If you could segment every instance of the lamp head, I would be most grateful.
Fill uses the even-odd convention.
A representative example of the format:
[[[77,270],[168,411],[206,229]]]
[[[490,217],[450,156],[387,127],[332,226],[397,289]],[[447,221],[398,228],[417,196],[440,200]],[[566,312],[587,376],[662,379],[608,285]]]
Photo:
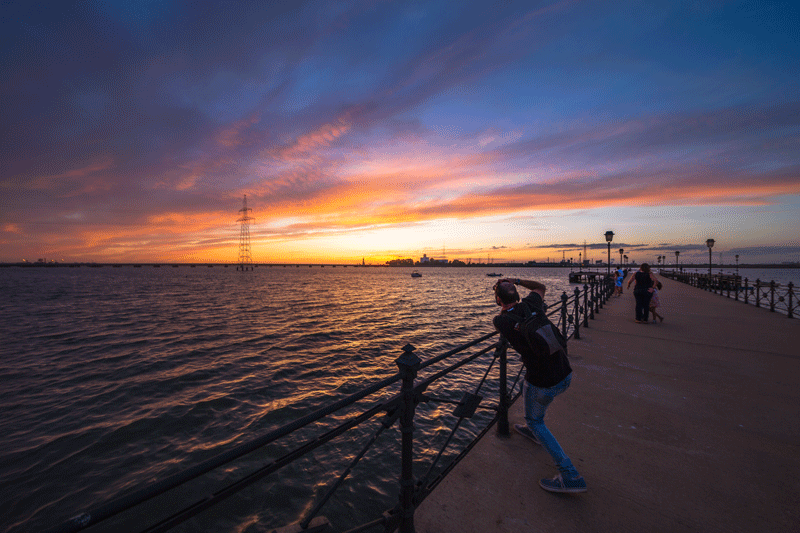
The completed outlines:
[[[607,231],[605,234],[606,241],[610,243],[612,240],[614,235],[613,231]]]
[[[707,239],[706,244],[710,250],[712,248],[715,242],[715,240],[713,239]]]

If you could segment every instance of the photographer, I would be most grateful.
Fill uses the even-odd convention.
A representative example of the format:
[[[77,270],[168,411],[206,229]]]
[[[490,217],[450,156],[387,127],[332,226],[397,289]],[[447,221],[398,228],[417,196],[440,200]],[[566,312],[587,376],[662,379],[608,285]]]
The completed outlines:
[[[559,471],[555,477],[540,480],[540,486],[547,491],[565,493],[586,492],[587,485],[544,422],[545,411],[555,397],[565,391],[571,383],[572,371],[564,349],[547,355],[537,354],[527,338],[520,331],[521,323],[533,313],[545,314],[543,297],[547,288],[540,282],[516,279],[501,279],[494,286],[496,303],[501,307],[501,313],[494,318],[494,326],[520,355],[526,370],[526,375],[523,383],[526,425],[515,424],[514,429],[537,444],[541,444],[551,455]],[[520,300],[516,285],[524,287],[531,291],[524,299]]]

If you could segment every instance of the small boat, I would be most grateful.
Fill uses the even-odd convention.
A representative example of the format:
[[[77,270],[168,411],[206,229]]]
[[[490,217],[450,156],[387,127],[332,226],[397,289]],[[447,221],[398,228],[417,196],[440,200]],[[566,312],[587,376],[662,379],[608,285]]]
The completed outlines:
[[[422,274],[417,271],[413,271],[411,274],[412,279],[413,278],[417,278],[422,277]]]
[[[490,277],[500,277],[503,275],[500,273],[487,273],[487,276]]]

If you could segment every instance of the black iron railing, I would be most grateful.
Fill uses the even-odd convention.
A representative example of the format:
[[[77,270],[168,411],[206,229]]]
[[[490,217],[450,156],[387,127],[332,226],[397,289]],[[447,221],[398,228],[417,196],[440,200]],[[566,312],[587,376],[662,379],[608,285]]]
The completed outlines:
[[[662,271],[661,275],[720,295],[760,307],[768,307],[771,312],[777,312],[785,314],[790,318],[794,318],[799,306],[794,284],[790,282],[785,285],[773,281],[763,282],[758,279],[752,283],[746,278],[731,275],[715,274],[710,275],[706,274]]]
[[[414,531],[414,511],[455,466],[495,424],[499,435],[509,436],[508,409],[522,392],[515,393],[524,369],[518,361],[508,362],[506,340],[494,331],[427,360],[420,359],[414,346],[406,345],[397,359],[398,372],[329,405],[171,476],[148,485],[77,516],[53,531],[76,532],[115,517],[138,506],[147,506],[150,501],[197,478],[302,430],[304,435],[319,427],[318,433],[233,482],[194,498],[179,509],[154,518],[151,511],[142,514],[154,523],[142,525],[141,532],[163,532],[193,517],[358,427],[362,427],[363,442],[360,448],[347,454],[348,462],[314,501],[305,505],[295,513],[299,520],[275,531],[337,531],[321,513],[330,500],[388,429],[397,424],[400,430],[400,467],[397,505],[356,526],[350,525],[347,532],[376,531],[408,533]],[[575,288],[569,296],[565,291],[558,301],[547,306],[547,314],[567,339],[579,339],[581,328],[587,327],[613,292],[613,281],[606,279]],[[447,437],[438,440],[425,432],[426,428],[442,424],[443,417],[453,421]],[[467,424],[475,437],[457,444],[456,433]],[[455,405],[450,416],[437,415],[438,405]],[[421,443],[430,451],[435,440],[439,452],[414,453]],[[324,424],[324,420],[335,414],[341,422]],[[464,385],[465,380],[482,374],[476,383]],[[372,419],[378,419],[371,429],[364,429]],[[459,391],[453,383],[463,386]],[[367,400],[374,403],[364,407]]]

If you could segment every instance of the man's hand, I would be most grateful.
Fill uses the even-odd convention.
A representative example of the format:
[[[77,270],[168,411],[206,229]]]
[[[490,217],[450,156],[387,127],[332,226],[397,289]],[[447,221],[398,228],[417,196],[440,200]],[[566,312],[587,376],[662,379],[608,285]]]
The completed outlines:
[[[524,287],[534,292],[537,292],[540,296],[544,297],[546,290],[546,286],[543,284],[536,281],[531,280],[511,279],[504,280],[505,281]]]

